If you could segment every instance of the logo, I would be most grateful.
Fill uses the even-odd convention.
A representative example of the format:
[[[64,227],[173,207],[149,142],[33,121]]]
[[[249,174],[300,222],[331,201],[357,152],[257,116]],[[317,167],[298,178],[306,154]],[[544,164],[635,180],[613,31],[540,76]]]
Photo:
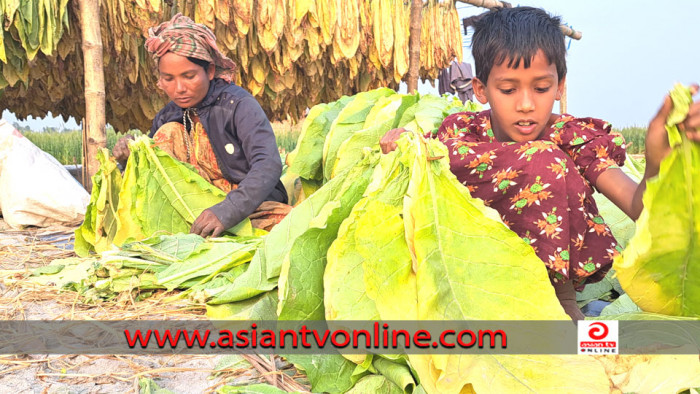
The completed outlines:
[[[578,354],[618,354],[618,321],[578,321]]]

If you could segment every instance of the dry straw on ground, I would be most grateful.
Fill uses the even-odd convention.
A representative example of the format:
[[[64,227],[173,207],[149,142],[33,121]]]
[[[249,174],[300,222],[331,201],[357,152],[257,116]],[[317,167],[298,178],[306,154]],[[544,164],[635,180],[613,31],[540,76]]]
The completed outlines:
[[[190,355],[10,355],[0,356],[0,392],[55,392],[68,390],[72,392],[139,392],[139,379],[150,378],[162,387],[178,393],[214,392],[225,384],[267,383],[287,391],[309,392],[304,378],[291,364],[276,356],[247,355],[241,355],[249,364],[220,370],[215,369],[222,356]],[[195,320],[206,319],[204,305],[193,304],[188,301],[167,299],[174,294],[159,290],[146,300],[136,301],[131,293],[122,294],[114,300],[93,304],[84,304],[77,293],[34,283],[27,280],[33,269],[49,264],[53,259],[76,257],[72,250],[73,236],[72,229],[42,229],[12,230],[0,219],[0,320]]]

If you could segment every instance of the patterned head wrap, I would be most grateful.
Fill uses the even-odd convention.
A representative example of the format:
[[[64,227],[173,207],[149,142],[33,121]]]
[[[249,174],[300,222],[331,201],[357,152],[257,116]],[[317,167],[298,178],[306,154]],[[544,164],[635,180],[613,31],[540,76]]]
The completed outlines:
[[[157,63],[161,57],[169,51],[179,55],[204,60],[214,64],[216,68],[215,76],[231,82],[236,66],[234,62],[219,51],[216,42],[216,37],[208,27],[196,23],[191,19],[178,12],[170,21],[162,23],[156,27],[149,28],[149,36],[145,43],[146,50],[153,55]]]

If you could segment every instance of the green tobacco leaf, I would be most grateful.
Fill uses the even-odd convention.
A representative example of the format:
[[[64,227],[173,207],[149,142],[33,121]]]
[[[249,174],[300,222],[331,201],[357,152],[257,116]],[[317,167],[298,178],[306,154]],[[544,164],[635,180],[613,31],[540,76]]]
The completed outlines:
[[[335,239],[340,225],[360,198],[365,190],[371,174],[372,160],[368,157],[349,171],[347,176],[337,177],[322,188],[314,195],[332,194],[335,198],[327,202],[309,223],[309,228],[296,238],[280,274],[279,287],[280,298],[278,313],[280,320],[324,320],[324,289],[323,276],[328,248]],[[348,390],[361,375],[352,375],[356,365],[337,353],[327,355],[289,355],[285,356],[299,368],[305,370],[315,391],[342,392]],[[334,188],[334,192],[329,192],[324,189]]]
[[[370,393],[393,394],[401,394],[405,392],[398,387],[398,386],[384,376],[380,375],[368,375],[359,380],[352,389],[346,392],[346,394],[361,394]]]
[[[455,96],[449,99],[432,95],[421,96],[416,106],[409,108],[404,114],[398,125],[407,129],[423,134],[437,129],[447,115],[455,112],[466,111],[473,111],[479,107],[469,101],[466,108]]]
[[[243,301],[218,305],[214,305],[208,304],[206,313],[208,318],[212,320],[276,320],[277,295],[275,291],[270,291],[265,293]]]
[[[267,260],[265,256],[264,246],[259,246],[246,270],[240,275],[233,280],[231,285],[214,295],[213,299],[209,300],[208,304],[215,305],[244,301],[258,295],[276,288],[277,286],[278,276],[268,278],[266,272],[268,271],[267,264],[276,265],[278,270],[281,262]]]
[[[175,235],[158,235],[147,238],[141,241],[124,244],[120,249],[120,254],[137,255],[143,258],[153,261],[169,263],[177,262],[188,259],[199,247],[206,240],[202,237],[195,234],[184,234],[180,233]]]
[[[51,270],[47,267],[57,267],[62,266],[63,268],[52,274],[42,274],[33,276],[29,279],[33,282],[46,285],[51,284],[59,288],[79,288],[83,286],[94,273],[97,264],[97,260],[93,258],[68,258],[66,259],[57,259],[52,261],[50,265],[44,268],[44,270]]]
[[[363,267],[364,259],[357,249],[355,237],[359,217],[365,214],[366,198],[355,205],[347,219],[343,221],[339,229],[337,238],[332,244],[327,253],[327,263],[323,277],[325,318],[329,320],[376,320],[380,318],[374,301],[368,297],[364,279],[365,273]],[[364,354],[359,357],[353,357],[354,362],[364,360]]]
[[[109,153],[108,149],[101,149],[97,154],[97,158],[100,163],[98,170],[92,178],[93,186],[89,204],[86,210],[85,218],[81,226],[75,230],[75,250],[78,255],[84,257],[88,255],[90,251],[102,252],[111,248],[113,239],[117,231],[118,225],[118,217],[117,212],[119,201],[119,195],[122,182],[122,177],[115,160]]]
[[[642,312],[640,308],[635,304],[627,294],[623,294],[610,304],[601,310],[600,315],[601,317],[606,316],[611,316],[623,314],[628,313],[633,313]]]
[[[120,222],[113,241],[118,246],[130,240],[139,240],[160,232],[168,234],[188,233],[192,223],[204,210],[222,201],[225,197],[225,193],[208,182],[196,173],[191,166],[176,160],[160,149],[151,145],[151,140],[146,137],[140,137],[130,144],[131,155],[126,168],[119,198],[119,207],[117,211]],[[233,228],[227,230],[228,233],[240,235],[254,235],[249,219],[245,220]]]
[[[278,313],[281,320],[324,320],[325,316],[323,304],[323,275],[325,268],[328,249],[337,236],[338,230],[341,224],[349,215],[351,210],[360,199],[366,188],[373,170],[369,166],[370,160],[366,159],[349,172],[335,200],[329,202],[321,210],[319,215],[311,221],[309,229],[296,238],[285,260],[278,285],[280,290],[280,303]]]
[[[260,241],[256,240],[240,243],[225,239],[218,239],[214,238],[200,244],[194,252],[181,262],[169,265],[165,270],[158,272],[156,276],[159,284],[170,290],[176,288],[189,279],[203,277],[202,282],[208,281],[218,273],[226,271],[251,260]]]
[[[43,266],[35,269],[31,272],[33,276],[46,275],[51,275],[59,273],[65,266],[61,264],[57,264],[55,265],[51,265]]]
[[[372,108],[381,97],[386,97],[396,93],[392,90],[387,88],[380,88],[367,92],[363,92],[356,95],[340,112],[332,124],[324,143],[323,154],[323,179],[326,181],[332,178],[333,170],[340,145],[357,131],[363,129],[366,118]]]
[[[603,299],[604,300],[608,300],[612,294],[612,290],[615,289],[617,280],[614,277],[614,270],[610,270],[602,280],[598,282],[586,285],[583,291],[577,292],[576,299],[579,304],[579,308],[591,301]]]
[[[353,372],[355,368],[355,364],[347,360],[338,354],[318,355],[320,354],[295,354],[283,356],[306,374],[312,386],[314,392],[343,393],[350,389],[361,376],[353,376]]]
[[[327,135],[332,124],[340,112],[353,98],[345,96],[334,103],[315,105],[310,111],[303,123],[301,132],[298,138],[298,144],[294,151],[290,154],[293,159],[290,168],[292,172],[297,173],[301,177],[308,180],[323,180],[323,172],[322,168],[323,154],[323,147]],[[310,192],[305,195],[310,196]]]
[[[170,390],[162,388],[153,380],[149,378],[140,378],[138,382],[139,386],[139,394],[175,394]]]
[[[364,149],[378,149],[380,139],[387,131],[398,126],[398,123],[406,109],[416,103],[417,99],[417,95],[408,95],[397,94],[387,97],[381,97],[370,111],[364,125],[363,129],[356,132],[343,142],[338,149],[337,157],[332,172],[332,177],[350,168],[362,159]]]
[[[375,357],[373,360],[373,365],[379,373],[385,377],[400,389],[401,392],[405,392],[412,393],[416,385],[415,379],[413,377],[409,368],[405,364],[394,362],[382,357]]]
[[[644,208],[637,222],[636,233],[620,257],[615,260],[614,265],[619,280],[624,290],[640,308],[648,312],[682,316],[700,316],[700,192],[700,144],[689,141],[672,125],[669,135],[676,133],[683,139],[662,162],[658,177],[647,181],[647,188],[643,197]],[[691,101],[690,95],[687,91],[679,96]],[[674,102],[674,110],[688,107]],[[680,94],[672,94],[673,99]]]

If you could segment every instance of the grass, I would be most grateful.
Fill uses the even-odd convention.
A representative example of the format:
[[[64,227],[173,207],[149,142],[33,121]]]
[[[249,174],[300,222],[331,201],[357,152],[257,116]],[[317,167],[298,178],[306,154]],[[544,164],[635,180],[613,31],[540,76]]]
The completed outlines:
[[[80,130],[59,131],[51,129],[46,129],[43,131],[34,131],[18,128],[21,133],[39,148],[55,157],[61,164],[82,164],[82,136]],[[121,135],[117,135],[113,128],[109,127],[106,132],[107,140],[107,147],[111,150]],[[132,130],[128,134],[138,135],[142,133],[138,130]]]
[[[644,153],[645,149],[645,140],[647,129],[640,127],[626,127],[622,129],[614,129],[613,131],[620,133],[623,135],[627,144],[627,153],[632,154],[640,154]]]
[[[294,125],[287,123],[276,123],[278,122],[272,124],[273,130],[275,134],[278,147],[280,154],[284,157],[287,153],[292,151],[296,146],[301,129],[302,123],[300,122]]]
[[[55,157],[61,164],[82,164],[82,138],[80,130],[74,130],[60,131],[48,128],[43,131],[33,131],[27,128],[25,128],[15,126],[20,132],[39,148]],[[295,148],[301,128],[301,124],[292,125],[287,123],[276,123],[272,125],[276,136],[279,151],[284,156]],[[109,127],[106,132],[107,134],[107,147],[111,150],[114,146],[116,142],[121,136],[116,133],[113,128]],[[132,130],[128,134],[141,135],[140,130]]]

